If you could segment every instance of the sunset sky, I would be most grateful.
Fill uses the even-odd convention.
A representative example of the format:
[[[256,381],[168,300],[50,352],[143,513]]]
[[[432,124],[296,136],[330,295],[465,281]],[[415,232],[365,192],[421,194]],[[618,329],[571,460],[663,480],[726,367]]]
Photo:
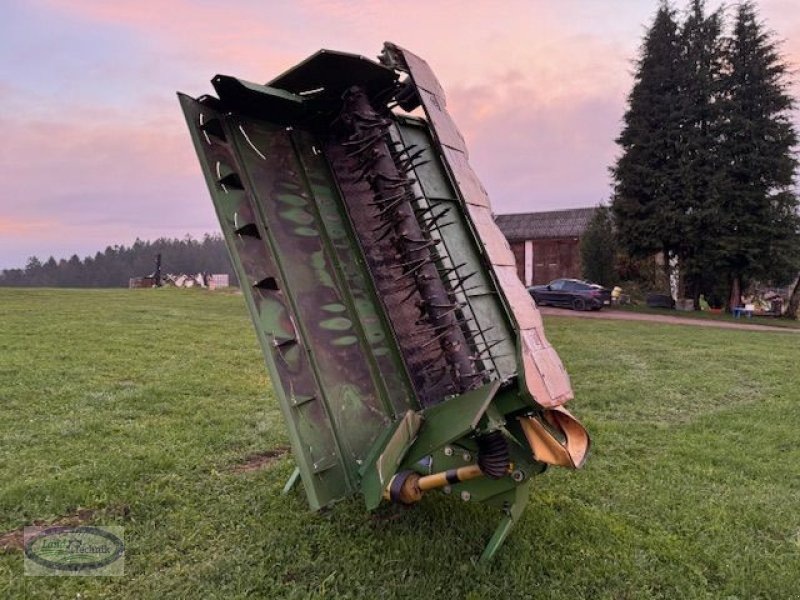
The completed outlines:
[[[495,212],[519,212],[594,205],[609,198],[608,168],[616,154],[615,144],[632,79],[632,62],[658,4],[657,0],[581,0],[356,2],[343,0],[246,1],[210,2],[195,0],[5,0],[0,33],[0,126],[4,135],[0,153],[0,268],[22,267],[30,255],[64,257],[92,254],[110,244],[217,231],[216,218],[174,93],[179,90],[195,96],[212,91],[209,81],[217,72],[263,83],[319,49],[328,48],[375,57],[386,39],[397,43],[427,59],[447,91],[448,106],[466,138],[473,165],[492,199]],[[761,16],[784,42],[783,51],[792,66],[800,65],[800,1],[766,0],[759,3]]]

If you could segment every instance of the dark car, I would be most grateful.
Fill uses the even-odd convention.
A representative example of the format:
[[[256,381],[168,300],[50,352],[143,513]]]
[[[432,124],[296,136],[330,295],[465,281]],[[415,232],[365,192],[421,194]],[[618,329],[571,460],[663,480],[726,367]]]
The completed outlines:
[[[548,305],[570,307],[575,310],[598,310],[611,303],[611,291],[599,285],[575,279],[557,279],[546,285],[533,286],[528,290],[538,305]]]

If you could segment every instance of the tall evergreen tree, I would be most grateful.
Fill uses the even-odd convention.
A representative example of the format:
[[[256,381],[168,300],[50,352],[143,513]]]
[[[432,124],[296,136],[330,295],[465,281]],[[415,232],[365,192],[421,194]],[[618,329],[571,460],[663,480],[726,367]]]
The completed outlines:
[[[679,152],[681,136],[681,117],[679,107],[681,76],[681,53],[680,38],[674,11],[666,2],[659,7],[652,25],[646,34],[636,66],[634,86],[628,98],[629,106],[624,116],[623,129],[617,141],[623,151],[612,169],[614,184],[612,207],[620,245],[633,257],[646,257],[662,251],[667,258],[676,256],[684,243],[682,234],[685,213],[680,201],[682,196],[681,157]],[[669,259],[664,263],[668,270]]]
[[[721,254],[717,240],[720,233],[720,183],[719,146],[722,134],[723,106],[722,74],[724,67],[724,51],[722,33],[723,17],[720,9],[706,16],[704,0],[692,0],[680,33],[681,56],[679,105],[680,109],[681,133],[679,152],[681,168],[681,192],[675,200],[682,215],[681,241],[676,252],[680,261],[679,266],[686,285],[686,295],[694,299],[695,308],[699,308],[699,297],[702,292],[709,293],[720,266]]]
[[[724,217],[724,231],[719,243],[724,254],[724,267],[730,282],[730,304],[738,303],[741,288],[751,279],[785,282],[797,273],[800,242],[800,219],[797,212],[798,202],[793,190],[794,174],[797,164],[792,150],[798,139],[789,114],[794,102],[788,93],[787,68],[772,34],[765,30],[752,3],[748,1],[737,6],[733,33],[727,51],[728,71],[724,79],[726,93],[725,111],[727,118],[724,140],[721,149],[726,175],[722,205]]]

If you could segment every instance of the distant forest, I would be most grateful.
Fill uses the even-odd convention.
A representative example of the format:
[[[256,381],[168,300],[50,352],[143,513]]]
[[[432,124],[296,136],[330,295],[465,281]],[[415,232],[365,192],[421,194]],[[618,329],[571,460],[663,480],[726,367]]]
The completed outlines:
[[[81,260],[76,254],[68,259],[57,260],[52,256],[43,262],[36,256],[29,258],[25,269],[6,269],[0,272],[0,286],[85,287],[127,287],[131,277],[147,276],[154,272],[156,256],[160,253],[162,257],[162,274],[229,273],[232,286],[237,284],[224,241],[220,236],[207,234],[199,241],[188,236],[183,239],[171,239],[161,238],[154,241],[137,240],[132,246],[116,245]]]

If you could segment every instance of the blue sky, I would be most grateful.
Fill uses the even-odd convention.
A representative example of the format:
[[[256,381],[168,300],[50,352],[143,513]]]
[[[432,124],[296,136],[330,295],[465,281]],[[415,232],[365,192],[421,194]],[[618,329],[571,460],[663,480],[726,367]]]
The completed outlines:
[[[468,142],[472,164],[491,196],[495,212],[515,212],[594,205],[609,197],[608,167],[616,155],[615,143],[631,82],[632,61],[658,2],[647,0],[524,0],[504,2],[440,0],[396,2],[328,0],[210,2],[186,0],[6,0],[0,30],[0,125],[6,139],[0,150],[0,268],[23,266],[28,256],[86,256],[111,244],[167,236],[201,235],[219,228],[174,93],[178,90],[194,95],[211,92],[210,77],[219,72],[264,82],[323,47],[374,56],[389,39],[425,57],[446,87],[449,107]],[[800,53],[800,3],[784,0],[761,1],[761,15],[785,42],[784,51],[792,65]]]

